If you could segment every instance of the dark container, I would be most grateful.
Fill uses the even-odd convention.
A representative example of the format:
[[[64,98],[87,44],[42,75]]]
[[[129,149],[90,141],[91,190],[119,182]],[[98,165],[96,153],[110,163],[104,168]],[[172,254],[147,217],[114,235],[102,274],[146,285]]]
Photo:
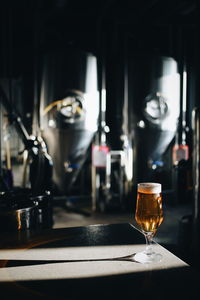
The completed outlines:
[[[1,192],[0,197],[0,232],[13,232],[29,230],[36,230],[44,228],[51,228],[53,224],[52,205],[52,199],[50,194],[46,193],[39,195],[33,195],[29,189],[19,189],[21,190]]]
[[[12,232],[28,230],[37,228],[38,221],[37,218],[37,208],[35,204],[31,201],[27,202],[26,200],[26,203],[21,203],[12,208],[5,208],[0,211],[0,232]]]

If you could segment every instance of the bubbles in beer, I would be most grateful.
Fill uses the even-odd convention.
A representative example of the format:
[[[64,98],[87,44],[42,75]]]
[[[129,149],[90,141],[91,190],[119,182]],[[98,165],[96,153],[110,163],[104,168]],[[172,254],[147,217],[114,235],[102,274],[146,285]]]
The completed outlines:
[[[150,183],[146,182],[144,183],[139,183],[138,186],[137,200],[136,211],[136,216],[135,214],[136,221],[143,231],[147,232],[153,232],[155,233],[158,227],[159,227],[163,220],[162,198],[161,191],[161,184],[159,183]]]

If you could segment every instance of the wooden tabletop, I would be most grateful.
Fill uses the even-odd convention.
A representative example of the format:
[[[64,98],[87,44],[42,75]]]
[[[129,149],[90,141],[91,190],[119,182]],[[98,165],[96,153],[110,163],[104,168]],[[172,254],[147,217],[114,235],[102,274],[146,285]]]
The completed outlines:
[[[176,291],[182,299],[188,299],[191,293],[198,292],[199,280],[198,276],[190,266],[160,245],[154,244],[155,250],[162,254],[163,258],[161,262],[149,264],[141,264],[134,261],[129,261],[126,257],[144,249],[145,245],[144,237],[132,224],[124,223],[125,224],[93,225],[80,227],[53,229],[38,231],[29,231],[0,234],[0,291],[4,292],[7,299],[18,296],[25,299],[77,299],[132,299],[136,297],[154,299],[169,299]]]

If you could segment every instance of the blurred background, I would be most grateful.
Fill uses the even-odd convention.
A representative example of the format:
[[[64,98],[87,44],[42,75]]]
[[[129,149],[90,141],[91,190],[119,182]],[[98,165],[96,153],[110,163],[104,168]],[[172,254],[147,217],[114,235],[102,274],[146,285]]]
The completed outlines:
[[[133,220],[137,182],[153,181],[162,183],[166,219],[160,231],[164,235],[157,241],[174,245],[172,249],[190,261],[197,255],[199,248],[199,158],[200,36],[200,4],[198,0],[157,1],[105,0],[89,1],[67,0],[17,1],[7,0],[0,3],[0,103],[1,107],[0,120],[0,142],[1,146],[0,169],[0,224],[3,231],[15,230],[18,225],[12,219],[21,208],[31,216],[29,222],[24,222],[18,230],[30,229],[36,226],[41,228],[88,224],[92,222],[127,221]]]

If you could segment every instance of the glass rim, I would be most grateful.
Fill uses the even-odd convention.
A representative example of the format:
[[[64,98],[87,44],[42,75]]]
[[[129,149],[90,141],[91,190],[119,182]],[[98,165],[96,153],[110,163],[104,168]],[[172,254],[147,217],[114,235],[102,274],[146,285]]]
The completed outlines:
[[[141,182],[137,184],[137,188],[138,192],[149,193],[161,193],[162,189],[162,185],[160,183],[154,182]]]

